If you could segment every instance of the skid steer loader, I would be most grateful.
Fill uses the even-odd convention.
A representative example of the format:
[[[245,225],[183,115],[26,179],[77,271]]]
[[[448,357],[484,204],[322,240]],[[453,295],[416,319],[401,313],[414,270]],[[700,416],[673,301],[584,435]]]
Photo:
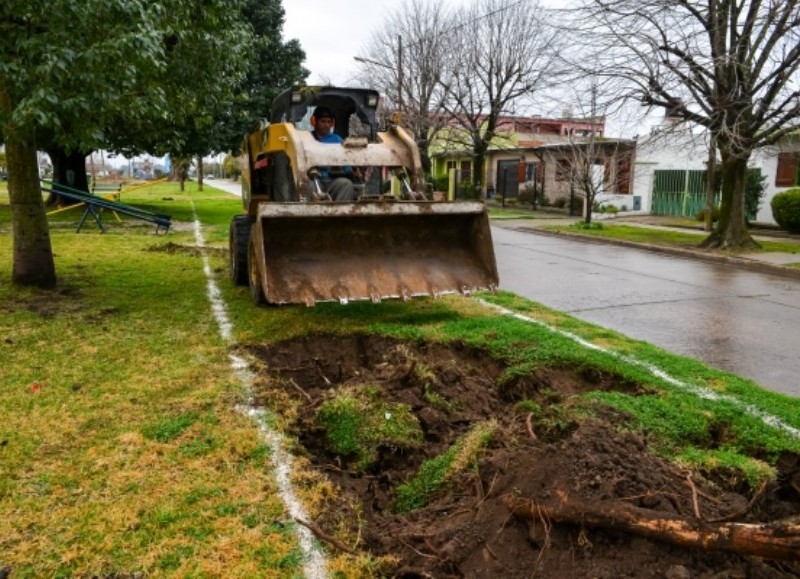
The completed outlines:
[[[420,155],[411,135],[396,123],[381,131],[375,118],[379,95],[374,90],[327,87],[295,87],[278,96],[267,119],[244,139],[241,161],[244,214],[234,217],[229,228],[230,274],[233,283],[249,286],[252,299],[259,304],[301,303],[310,306],[322,301],[377,300],[441,294],[497,288],[498,275],[485,203],[478,201],[432,201],[425,195]],[[335,115],[334,131],[344,140],[342,144],[319,143],[311,133],[312,113],[321,104]],[[326,192],[326,179],[338,174],[352,175],[356,200],[335,203]]]

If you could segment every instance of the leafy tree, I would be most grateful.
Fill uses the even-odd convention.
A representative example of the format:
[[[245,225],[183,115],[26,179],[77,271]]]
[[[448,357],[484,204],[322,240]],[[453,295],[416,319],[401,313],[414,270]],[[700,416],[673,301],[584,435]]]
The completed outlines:
[[[221,149],[226,136],[226,123],[230,121],[239,86],[244,80],[250,56],[248,47],[253,40],[251,30],[242,17],[243,0],[208,0],[199,8],[196,2],[181,0],[170,0],[174,3],[164,23],[163,41],[164,45],[162,67],[149,72],[148,82],[157,89],[158,98],[163,104],[157,114],[144,115],[123,109],[108,130],[109,148],[131,155],[147,152],[158,155],[169,154],[174,157],[201,157]]]
[[[755,148],[775,144],[800,127],[800,42],[800,0],[740,0],[586,0],[584,8],[570,24],[579,39],[592,38],[591,50],[600,62],[595,74],[620,79],[626,87],[624,96],[636,99],[647,106],[667,109],[671,116],[707,128],[721,158],[722,186],[720,216],[716,227],[704,242],[705,247],[744,248],[757,245],[746,229],[745,198],[748,160]]]
[[[305,59],[305,54],[296,38],[284,42],[282,35],[285,13],[280,0],[245,0],[241,19],[250,26],[253,36],[245,48],[248,67],[234,97],[230,102],[231,106],[226,122],[217,126],[221,131],[218,141],[213,148],[213,152],[238,151],[244,134],[252,130],[255,121],[268,116],[273,101],[278,94],[287,88],[304,82],[310,72],[302,66]]]
[[[230,154],[227,154],[224,159],[223,164],[223,170],[226,175],[236,181],[241,174],[241,169],[239,165],[235,156]]]
[[[204,108],[212,109],[231,95],[228,81],[236,81],[240,64],[246,55],[240,47],[248,32],[239,19],[239,0],[205,0],[201,6],[190,0],[167,0],[157,3],[141,0],[4,0],[0,5],[0,125],[6,141],[14,245],[12,279],[14,283],[49,288],[57,283],[47,222],[38,181],[37,147],[60,152],[74,159],[76,179],[85,178],[85,153],[103,146],[180,150],[188,141],[186,128],[202,128]]]
[[[102,139],[103,119],[103,102],[120,102],[127,93],[137,91],[138,71],[158,66],[160,46],[154,15],[143,0],[4,0],[0,5],[0,120],[6,140],[13,238],[14,242],[12,280],[17,283],[49,288],[57,282],[47,222],[38,181],[36,132],[51,132],[54,140],[66,146],[91,148]],[[130,73],[114,79],[106,71],[126,70]]]

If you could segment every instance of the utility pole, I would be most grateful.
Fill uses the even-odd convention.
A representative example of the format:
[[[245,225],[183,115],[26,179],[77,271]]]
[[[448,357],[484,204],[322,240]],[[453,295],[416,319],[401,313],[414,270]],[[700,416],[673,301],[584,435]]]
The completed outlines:
[[[403,48],[402,37],[398,35],[397,62],[398,86],[397,85],[398,93],[398,111],[402,111],[403,107],[403,97],[402,93],[403,77]]]

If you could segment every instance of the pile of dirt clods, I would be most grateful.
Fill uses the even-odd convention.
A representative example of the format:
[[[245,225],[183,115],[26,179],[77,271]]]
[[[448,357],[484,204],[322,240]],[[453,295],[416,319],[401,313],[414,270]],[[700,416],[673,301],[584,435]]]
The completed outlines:
[[[258,382],[285,389],[284,394],[305,399],[294,432],[316,467],[340,489],[341,504],[316,522],[323,530],[347,518],[360,522],[353,535],[362,539],[353,547],[379,556],[392,555],[398,560],[392,577],[617,578],[625,577],[692,578],[763,578],[800,576],[799,562],[686,547],[599,523],[590,515],[572,522],[557,522],[547,508],[568,502],[580,508],[628,508],[638,516],[671,517],[711,525],[764,522],[796,518],[800,513],[800,457],[787,455],[782,462],[779,480],[755,492],[744,487],[731,472],[690,472],[649,453],[646,438],[621,430],[627,416],[606,408],[597,408],[593,418],[575,422],[567,411],[577,395],[592,390],[619,390],[635,395],[638,387],[589,368],[539,369],[527,375],[510,378],[503,365],[484,352],[457,344],[405,342],[371,334],[345,337],[319,335],[264,347],[251,345],[250,352],[262,360],[270,379]],[[325,446],[325,436],[314,420],[315,408],[337,388],[364,381],[380,386],[382,399],[405,403],[414,411],[425,435],[424,449],[409,452],[382,448],[377,464],[366,473],[358,473]],[[475,468],[468,469],[448,490],[423,508],[398,515],[393,508],[394,487],[414,476],[423,461],[441,454],[474,423],[495,417],[499,427]],[[444,409],[430,403],[429,384],[419,384],[420,366],[433,378],[438,397],[450,402]],[[535,422],[522,401],[531,400],[542,410]],[[512,512],[512,505],[529,505],[528,513]]]

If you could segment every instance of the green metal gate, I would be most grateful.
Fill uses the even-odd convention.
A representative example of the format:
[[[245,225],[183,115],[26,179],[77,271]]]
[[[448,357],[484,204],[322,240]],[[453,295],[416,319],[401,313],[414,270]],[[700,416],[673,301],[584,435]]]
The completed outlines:
[[[693,217],[706,206],[706,170],[657,170],[654,172],[653,191],[651,213],[655,215],[688,216]],[[719,195],[715,194],[714,204],[719,203]]]

